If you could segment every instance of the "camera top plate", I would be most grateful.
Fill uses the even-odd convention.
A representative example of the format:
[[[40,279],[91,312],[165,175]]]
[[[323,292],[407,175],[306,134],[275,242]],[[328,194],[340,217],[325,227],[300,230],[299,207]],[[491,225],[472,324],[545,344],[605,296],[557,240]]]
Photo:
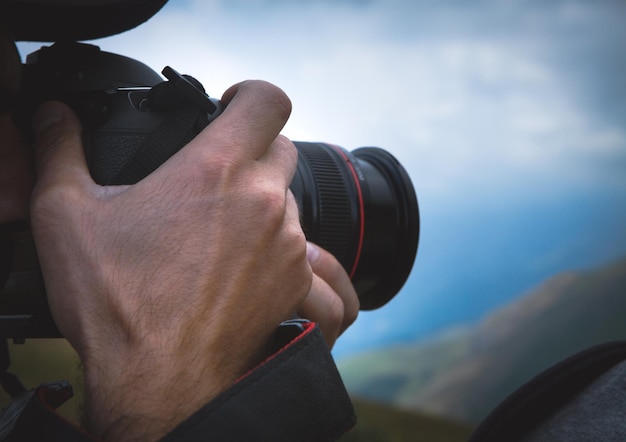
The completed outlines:
[[[168,0],[5,0],[1,0],[0,5],[0,19],[11,31],[16,41],[48,42],[63,41],[80,41],[96,39],[118,34],[133,28],[148,20],[162,8]]]

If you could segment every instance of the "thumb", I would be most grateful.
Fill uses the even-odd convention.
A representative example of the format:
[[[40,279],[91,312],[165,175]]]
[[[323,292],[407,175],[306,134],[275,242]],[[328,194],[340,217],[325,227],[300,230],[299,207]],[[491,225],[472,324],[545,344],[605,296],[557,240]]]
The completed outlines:
[[[92,182],[87,167],[83,149],[81,133],[82,129],[79,119],[71,109],[62,102],[45,102],[35,113],[33,127],[35,135],[34,143],[35,147],[35,161],[38,178],[37,187],[47,187],[62,183],[69,184],[73,182],[77,184]]]

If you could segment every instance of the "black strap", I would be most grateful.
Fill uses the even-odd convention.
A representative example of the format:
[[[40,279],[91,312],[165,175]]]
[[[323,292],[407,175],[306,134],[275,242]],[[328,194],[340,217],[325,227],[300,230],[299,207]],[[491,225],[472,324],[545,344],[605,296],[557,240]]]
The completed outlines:
[[[182,423],[164,438],[162,442],[201,441],[224,442],[228,441],[285,442],[325,442],[334,441],[355,425],[356,419],[352,405],[328,348],[325,343],[318,327],[311,324],[306,330],[280,351]]]
[[[498,442],[505,441],[510,442],[522,440],[527,433],[536,428],[550,416],[581,392],[601,375],[620,362],[626,360],[626,340],[607,343],[593,347],[566,359],[545,371],[517,390],[498,406],[476,429],[469,442]]]
[[[198,127],[206,118],[206,113],[193,106],[185,105],[168,113],[165,122],[148,136],[133,158],[128,161],[110,184],[116,185],[125,184],[133,184],[139,181],[151,173],[190,141],[198,133]]]

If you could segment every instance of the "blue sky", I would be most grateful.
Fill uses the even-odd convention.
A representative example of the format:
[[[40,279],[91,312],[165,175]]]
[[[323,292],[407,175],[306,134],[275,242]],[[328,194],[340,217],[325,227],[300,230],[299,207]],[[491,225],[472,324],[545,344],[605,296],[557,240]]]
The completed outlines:
[[[417,191],[422,218],[421,242],[414,270],[403,291],[383,309],[364,314],[336,346],[337,357],[372,347],[419,338],[447,326],[474,320],[539,283],[544,278],[563,269],[591,267],[626,254],[626,115],[626,26],[626,2],[615,0],[586,1],[564,0],[542,1],[501,0],[485,1],[373,0],[329,1],[210,0],[173,1],[146,23],[121,35],[94,42],[105,50],[139,59],[159,72],[167,64],[200,80],[210,95],[219,97],[231,84],[249,78],[265,79],[283,88],[292,99],[294,111],[283,133],[296,141],[330,141],[350,149],[372,144],[391,151],[408,170]]]

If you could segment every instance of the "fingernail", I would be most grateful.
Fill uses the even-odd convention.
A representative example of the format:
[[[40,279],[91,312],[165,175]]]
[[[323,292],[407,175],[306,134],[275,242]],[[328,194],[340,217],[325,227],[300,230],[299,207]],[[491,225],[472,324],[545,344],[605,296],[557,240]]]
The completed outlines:
[[[50,126],[59,122],[63,119],[63,108],[60,103],[48,102],[39,107],[34,116],[33,123],[33,129],[36,136]]]
[[[320,251],[318,247],[314,244],[309,242],[307,242],[306,247],[306,253],[307,259],[310,264],[313,264],[318,259],[320,255]]]

